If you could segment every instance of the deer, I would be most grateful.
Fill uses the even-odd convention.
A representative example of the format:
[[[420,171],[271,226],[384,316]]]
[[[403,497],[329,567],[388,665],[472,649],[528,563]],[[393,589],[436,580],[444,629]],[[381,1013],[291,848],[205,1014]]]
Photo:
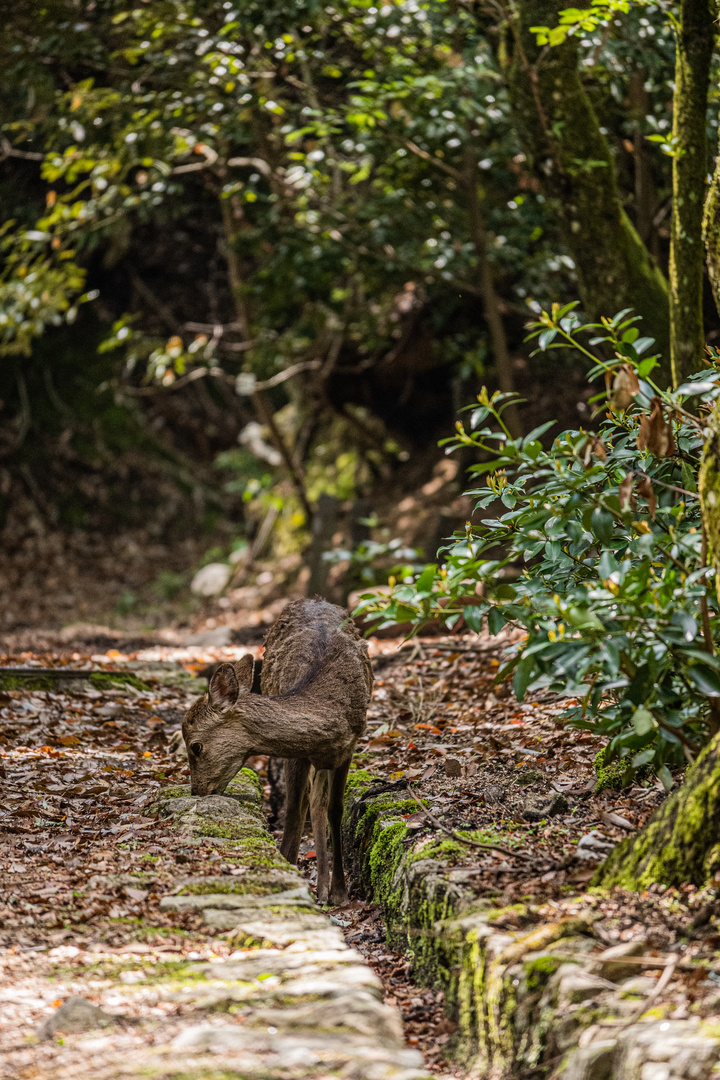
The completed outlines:
[[[212,674],[207,693],[194,702],[183,719],[182,732],[187,748],[191,775],[191,794],[201,796],[222,793],[250,756],[265,754],[285,759],[287,797],[285,821],[280,848],[281,854],[295,866],[309,804],[316,853],[318,902],[337,906],[347,901],[342,845],[342,821],[346,780],[357,741],[364,732],[373,679],[368,649],[346,610],[318,598],[297,600],[288,604],[266,636],[259,695],[251,693],[255,663],[249,654],[234,663],[224,663]],[[329,822],[332,845],[332,877],[330,881],[327,836]]]

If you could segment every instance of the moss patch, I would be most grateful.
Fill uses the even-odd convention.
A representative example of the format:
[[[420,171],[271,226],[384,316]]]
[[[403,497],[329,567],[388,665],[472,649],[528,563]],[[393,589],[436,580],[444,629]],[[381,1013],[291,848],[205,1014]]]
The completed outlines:
[[[630,763],[630,759],[608,760],[608,747],[604,747],[595,757],[595,764],[597,780],[594,792],[599,793],[606,789],[615,790],[621,790],[631,784],[635,776],[635,772]]]
[[[219,821],[198,815],[193,817],[192,822],[193,833],[197,836],[204,837],[213,837],[243,842],[244,847],[251,844],[253,840],[260,840],[262,834],[257,826],[253,824],[242,824],[227,820]]]
[[[552,974],[567,960],[547,953],[524,962],[524,970],[527,989],[532,992],[544,988]]]
[[[147,691],[151,689],[148,685],[136,676],[130,673],[114,673],[98,672],[92,674],[89,679],[90,683],[97,689],[107,689],[128,685],[140,691]]]
[[[175,895],[269,895],[286,891],[289,886],[288,881],[274,881],[260,875],[247,875],[240,880],[233,878],[226,879],[206,878],[198,881],[190,882],[180,888]]]
[[[686,882],[703,886],[720,868],[720,840],[716,824],[720,810],[720,770],[717,765],[720,752],[720,734],[714,736],[688,771],[684,782],[655,812],[637,837],[631,837],[618,844],[594,877],[593,884],[606,886],[615,885],[639,892],[655,882],[678,887]]]
[[[0,690],[5,691],[18,690],[51,691],[57,688],[59,680],[49,677],[20,676],[16,675],[0,675]]]

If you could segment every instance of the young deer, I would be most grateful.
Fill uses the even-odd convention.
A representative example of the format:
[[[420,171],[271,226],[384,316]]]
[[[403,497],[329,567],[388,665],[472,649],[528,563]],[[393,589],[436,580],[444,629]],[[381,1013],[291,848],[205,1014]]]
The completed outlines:
[[[253,661],[249,655],[234,664],[222,664],[212,677],[207,694],[194,703],[184,718],[182,732],[188,749],[192,794],[205,795],[222,792],[250,755],[267,754],[286,759],[287,803],[281,853],[295,864],[309,804],[317,857],[319,902],[343,903],[347,898],[343,865],[341,827],[347,773],[358,738],[364,732],[373,676],[366,645],[343,609],[321,600],[298,600],[288,605],[267,636],[261,678],[262,695],[249,694],[253,679]],[[333,850],[332,882],[330,888],[327,843],[328,814]]]

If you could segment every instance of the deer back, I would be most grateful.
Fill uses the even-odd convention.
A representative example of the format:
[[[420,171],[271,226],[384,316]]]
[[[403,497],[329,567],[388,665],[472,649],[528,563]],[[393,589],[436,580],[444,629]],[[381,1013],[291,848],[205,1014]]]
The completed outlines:
[[[372,687],[373,677],[367,646],[350,620],[346,610],[319,599],[302,599],[291,603],[283,611],[266,638],[260,687],[264,695],[280,696],[301,694],[318,702],[318,707],[342,711],[343,717],[353,731],[360,735],[365,726],[365,715]]]

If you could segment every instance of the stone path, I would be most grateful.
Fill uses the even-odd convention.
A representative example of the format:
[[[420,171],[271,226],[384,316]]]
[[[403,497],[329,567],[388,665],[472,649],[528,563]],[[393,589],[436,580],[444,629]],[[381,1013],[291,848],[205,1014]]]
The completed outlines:
[[[88,953],[64,944],[49,952],[56,964],[52,980],[46,987],[23,985],[22,977],[0,989],[0,1005],[38,1010],[45,1015],[23,1043],[2,1047],[0,1077],[72,1080],[89,1075],[98,1080],[126,1077],[156,1077],[165,1080],[225,1080],[234,1077],[286,1080],[344,1078],[348,1080],[423,1080],[428,1077],[419,1051],[405,1048],[399,1013],[384,1003],[381,984],[359,955],[346,945],[339,929],[315,904],[301,876],[280,857],[262,814],[260,790],[254,775],[245,769],[222,797],[193,798],[186,787],[162,790],[144,813],[162,818],[177,832],[178,846],[209,845],[222,855],[224,874],[179,878],[173,890],[159,902],[165,913],[199,912],[208,933],[230,944],[217,959],[162,959],[162,953],[139,941],[119,954],[104,953],[100,945]],[[123,875],[123,882],[93,880],[93,884],[142,890],[143,873]]]

